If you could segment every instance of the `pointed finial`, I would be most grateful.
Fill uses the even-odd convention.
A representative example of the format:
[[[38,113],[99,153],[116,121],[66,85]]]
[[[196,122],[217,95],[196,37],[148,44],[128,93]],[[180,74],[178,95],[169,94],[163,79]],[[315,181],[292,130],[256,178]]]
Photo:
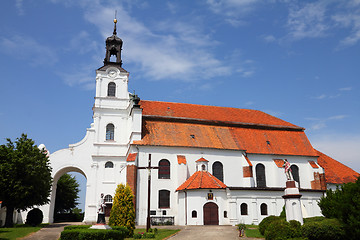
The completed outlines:
[[[116,35],[117,34],[116,29],[116,25],[117,21],[116,17],[117,13],[117,10],[115,10],[115,14],[114,23],[114,28],[113,35]]]

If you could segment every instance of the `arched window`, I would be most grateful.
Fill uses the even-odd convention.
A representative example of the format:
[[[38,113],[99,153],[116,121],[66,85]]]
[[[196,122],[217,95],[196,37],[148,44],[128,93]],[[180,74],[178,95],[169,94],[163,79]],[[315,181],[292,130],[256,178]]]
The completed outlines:
[[[229,217],[227,215],[227,211],[224,211],[224,218],[225,218]]]
[[[260,207],[261,213],[261,215],[268,215],[267,206],[265,203],[262,203]]]
[[[114,82],[110,82],[108,85],[108,89],[107,96],[111,96],[115,97],[116,88],[116,84]]]
[[[290,167],[293,178],[296,182],[298,182],[300,188],[299,170],[299,169],[297,165],[291,165],[291,167]]]
[[[158,203],[159,208],[170,208],[170,191],[166,190],[160,190],[159,193],[159,205]]]
[[[218,162],[215,162],[212,166],[213,175],[221,181],[223,182],[223,166],[221,162],[217,161]]]
[[[160,160],[159,162],[158,179],[170,179],[170,162],[168,160],[164,159]]]
[[[104,198],[104,202],[107,203],[112,203],[113,201],[112,196],[110,195],[106,195]]]
[[[206,166],[203,164],[201,165],[202,171],[205,171],[206,170]]]
[[[193,210],[192,213],[192,218],[197,218],[197,211]]]
[[[109,161],[105,163],[105,168],[113,168],[114,166],[113,162]]]
[[[262,164],[257,164],[256,167],[256,177],[257,187],[266,187],[266,183],[265,170],[265,166]]]
[[[114,140],[114,125],[110,123],[110,125],[109,123],[106,127],[106,140]]]
[[[248,207],[246,203],[242,203],[240,207],[241,213],[241,215],[248,215]]]

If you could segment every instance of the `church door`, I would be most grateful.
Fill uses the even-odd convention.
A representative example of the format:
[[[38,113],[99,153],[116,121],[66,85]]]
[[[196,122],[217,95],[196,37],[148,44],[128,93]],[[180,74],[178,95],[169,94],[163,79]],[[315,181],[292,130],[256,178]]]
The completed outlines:
[[[112,207],[112,203],[106,203],[105,212],[105,217],[110,217],[110,212]]]
[[[218,207],[217,204],[210,202],[209,202],[205,204],[203,208],[204,224],[205,225],[219,225],[218,211]]]

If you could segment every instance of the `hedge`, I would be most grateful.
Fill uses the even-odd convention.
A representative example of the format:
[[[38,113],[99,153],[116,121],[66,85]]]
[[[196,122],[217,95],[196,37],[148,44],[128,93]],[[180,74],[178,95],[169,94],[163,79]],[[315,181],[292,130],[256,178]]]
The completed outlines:
[[[344,226],[336,219],[325,219],[322,221],[317,221],[309,222],[305,223],[302,227],[302,235],[310,240],[326,240],[330,239],[333,240],[338,240],[345,239],[345,233]]]
[[[122,228],[120,227],[115,230],[114,229],[110,230],[88,229],[76,228],[68,230],[64,230],[61,234],[61,240],[75,240],[73,239],[82,240],[110,240],[108,239],[117,240],[122,240],[126,237],[128,237],[129,232],[126,228]]]
[[[276,221],[282,219],[282,218],[278,216],[274,216],[272,215],[270,216],[269,216],[265,218],[260,222],[259,227],[259,231],[263,236],[265,233],[265,231],[269,225],[270,224],[274,221]]]
[[[301,237],[301,224],[298,222],[294,220],[290,221],[292,222],[291,224],[282,218],[280,220],[276,220],[269,224],[265,231],[265,239],[268,240],[272,240],[297,238]]]

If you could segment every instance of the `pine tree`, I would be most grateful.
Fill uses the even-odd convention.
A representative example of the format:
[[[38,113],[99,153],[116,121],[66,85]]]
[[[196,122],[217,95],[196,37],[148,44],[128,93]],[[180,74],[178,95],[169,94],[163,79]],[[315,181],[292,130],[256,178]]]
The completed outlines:
[[[135,228],[135,211],[133,203],[133,194],[131,188],[127,185],[122,184],[118,184],[115,195],[113,201],[113,205],[110,213],[109,224],[111,226],[122,226],[127,227],[130,232],[131,236],[132,235]]]

